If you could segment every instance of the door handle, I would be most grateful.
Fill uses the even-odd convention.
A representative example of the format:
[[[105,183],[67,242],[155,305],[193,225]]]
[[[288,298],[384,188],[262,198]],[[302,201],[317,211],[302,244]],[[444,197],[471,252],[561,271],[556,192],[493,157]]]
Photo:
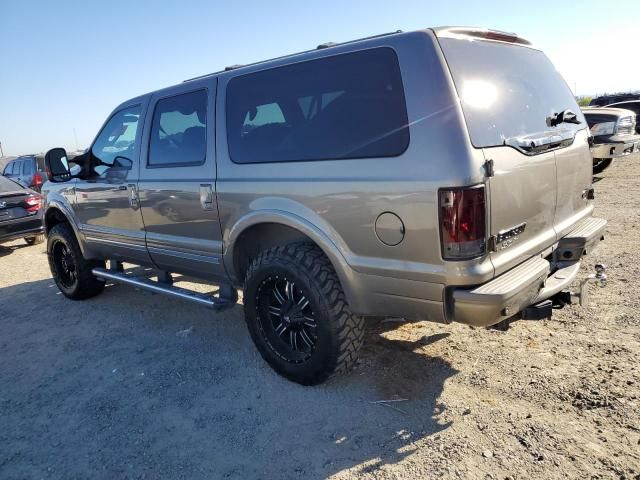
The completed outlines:
[[[136,211],[139,207],[139,202],[136,185],[134,184],[129,184],[128,187],[130,192],[129,195],[129,199],[130,207]]]
[[[123,191],[127,190],[127,186],[126,185],[122,185],[118,187],[118,190]]]
[[[201,208],[204,210],[213,210],[213,189],[212,184],[200,184],[200,198]]]

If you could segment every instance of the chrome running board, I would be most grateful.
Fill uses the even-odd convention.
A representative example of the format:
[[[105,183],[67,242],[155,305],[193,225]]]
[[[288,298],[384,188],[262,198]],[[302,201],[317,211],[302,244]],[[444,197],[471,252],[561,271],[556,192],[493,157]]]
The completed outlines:
[[[230,308],[236,304],[238,297],[236,289],[229,285],[221,285],[219,289],[218,296],[196,292],[190,290],[175,286],[169,283],[154,281],[146,277],[132,276],[116,269],[93,268],[92,272],[96,277],[114,282],[128,285],[155,293],[163,294],[195,303],[218,311]]]

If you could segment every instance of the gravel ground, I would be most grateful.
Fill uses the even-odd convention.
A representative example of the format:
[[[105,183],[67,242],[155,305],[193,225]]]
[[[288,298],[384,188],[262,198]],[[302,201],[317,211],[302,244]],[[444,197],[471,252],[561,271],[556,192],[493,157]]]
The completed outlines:
[[[122,286],[109,286],[101,296],[81,303],[64,299],[51,281],[43,247],[14,242],[0,248],[0,478],[173,478],[468,478],[640,478],[640,298],[640,158],[626,158],[607,170],[596,186],[597,214],[609,219],[608,238],[585,263],[584,274],[598,261],[609,264],[609,285],[604,289],[593,287],[590,307],[569,307],[555,313],[552,321],[514,323],[507,332],[424,323],[370,322],[361,362],[352,374],[316,388],[302,387],[285,381],[270,370],[255,351],[245,326],[240,306],[221,314],[160,296],[137,292]],[[395,398],[405,401],[375,403]]]

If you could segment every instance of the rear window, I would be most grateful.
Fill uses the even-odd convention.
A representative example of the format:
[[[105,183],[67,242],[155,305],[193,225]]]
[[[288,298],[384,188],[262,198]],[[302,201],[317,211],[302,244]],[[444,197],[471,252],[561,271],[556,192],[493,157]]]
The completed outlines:
[[[23,190],[24,188],[15,182],[5,177],[1,176],[0,177],[0,192],[4,192],[15,191]]]
[[[544,53],[528,47],[485,41],[473,41],[445,38],[440,38],[440,42],[456,86],[472,142],[475,147],[488,147],[502,145],[508,140],[522,136],[557,129],[579,130],[585,127],[584,119],[568,86]],[[546,118],[567,109],[571,109],[582,123],[578,125],[563,123],[556,127],[547,127]]]
[[[398,156],[405,151],[409,142],[407,114],[400,70],[395,52],[389,48],[377,48],[304,62],[236,77],[228,83],[226,104],[227,138],[231,159],[237,163],[252,163]]]

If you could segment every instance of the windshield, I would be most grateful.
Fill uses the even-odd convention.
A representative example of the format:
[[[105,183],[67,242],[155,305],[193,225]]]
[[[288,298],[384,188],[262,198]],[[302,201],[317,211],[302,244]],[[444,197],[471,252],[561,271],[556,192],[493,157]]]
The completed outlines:
[[[577,131],[586,127],[584,118],[570,89],[544,53],[534,49],[517,45],[486,41],[440,38],[440,42],[455,83],[473,145],[478,148],[504,145],[508,140],[544,132],[554,133],[561,131],[565,133]],[[547,118],[568,109],[575,113],[579,124],[561,123],[555,127],[547,126]]]

